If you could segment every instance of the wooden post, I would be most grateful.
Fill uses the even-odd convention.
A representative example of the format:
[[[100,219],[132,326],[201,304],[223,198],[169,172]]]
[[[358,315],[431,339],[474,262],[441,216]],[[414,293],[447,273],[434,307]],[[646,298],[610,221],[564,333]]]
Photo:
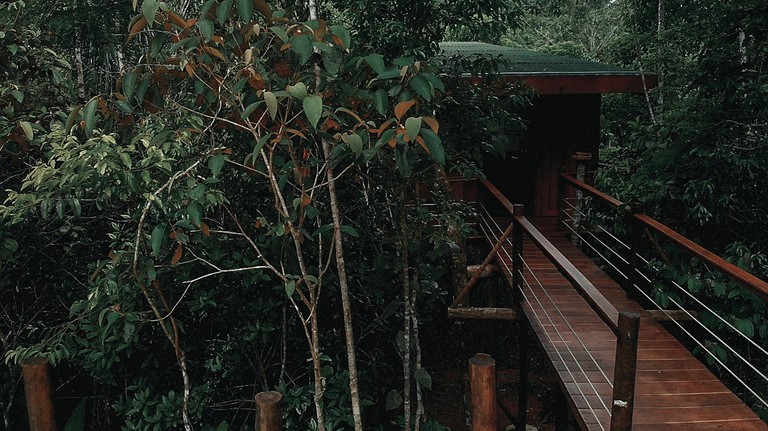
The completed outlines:
[[[521,319],[520,324],[520,334],[518,340],[518,363],[519,368],[518,389],[518,412],[517,421],[515,425],[518,430],[526,430],[528,402],[528,379],[529,363],[528,340],[528,323]]]
[[[47,359],[40,357],[34,357],[23,360],[21,363],[28,417],[30,431],[56,431],[57,429],[54,414],[49,364]]]
[[[627,260],[628,264],[626,269],[627,283],[626,289],[628,298],[632,299],[636,299],[641,296],[634,289],[641,289],[643,283],[637,269],[642,266],[642,261],[638,256],[642,250],[642,237],[644,229],[634,216],[634,214],[643,213],[643,208],[639,205],[633,205],[626,217],[629,229],[628,230],[629,235],[628,239],[629,255]]]
[[[575,194],[574,210],[572,224],[573,231],[572,242],[576,245],[580,245],[580,240],[577,234],[579,230],[581,222],[581,211],[583,203],[583,192],[577,188]],[[584,182],[586,174],[586,162],[592,159],[592,153],[577,152],[571,158],[577,161],[577,166],[576,179],[581,182]]]
[[[521,225],[517,221],[515,216],[522,216],[524,211],[524,206],[521,204],[515,204],[513,207],[513,226],[514,224],[512,235],[513,250],[512,263],[512,285],[514,294],[518,299],[522,299],[522,278],[523,262],[522,258],[523,254],[523,234]]]
[[[496,407],[496,388],[495,361],[490,355],[479,353],[469,360],[470,385],[471,395],[471,413],[472,431],[497,431],[497,427],[498,423]]]
[[[256,406],[256,431],[280,431],[282,428],[282,413],[280,404],[282,400],[282,396],[279,392],[273,391],[268,392],[260,392],[255,396]]]
[[[613,387],[613,398],[610,431],[630,431],[632,428],[637,351],[638,335],[640,318],[638,314],[629,312],[620,312],[619,317],[616,354]]]

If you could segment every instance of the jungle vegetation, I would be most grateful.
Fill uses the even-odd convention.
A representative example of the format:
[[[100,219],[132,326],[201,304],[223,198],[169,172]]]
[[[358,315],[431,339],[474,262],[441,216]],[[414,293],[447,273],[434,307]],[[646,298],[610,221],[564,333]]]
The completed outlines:
[[[25,357],[44,355],[67,380],[59,389],[77,401],[64,406],[73,429],[246,429],[253,423],[250,401],[261,390],[278,390],[285,396],[287,429],[444,429],[423,406],[432,384],[420,334],[438,319],[456,278],[467,207],[451,200],[446,175],[481,175],[483,154],[501,154],[525,122],[517,115],[529,102],[526,90],[512,89],[514,97],[501,98],[456,79],[433,60],[440,40],[478,40],[534,48],[660,73],[662,85],[642,97],[616,96],[604,102],[603,160],[597,178],[600,187],[624,200],[641,202],[648,212],[763,278],[768,277],[768,83],[765,76],[768,53],[768,5],[763,1],[567,0],[377,0],[373,1],[155,0],[17,0],[0,3],[0,392],[1,430],[22,429],[25,420],[18,362]],[[755,338],[768,341],[765,304],[747,310]]]

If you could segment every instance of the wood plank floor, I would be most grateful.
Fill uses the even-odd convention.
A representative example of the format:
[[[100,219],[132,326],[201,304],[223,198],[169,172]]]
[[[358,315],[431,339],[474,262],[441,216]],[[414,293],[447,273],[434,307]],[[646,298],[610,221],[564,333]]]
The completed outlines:
[[[675,431],[720,430],[726,431],[768,430],[768,426],[726,387],[680,343],[653,319],[635,302],[627,298],[623,290],[595,264],[556,230],[550,221],[533,221],[547,237],[598,289],[619,311],[631,311],[641,314],[638,354],[633,430]],[[522,307],[532,329],[558,373],[562,388],[568,392],[571,408],[582,429],[609,431],[615,351],[615,335],[531,241],[526,239],[523,253],[527,267],[524,273],[524,298]],[[498,255],[500,266],[511,283],[511,245],[506,245]],[[492,244],[510,220],[498,220],[487,225],[504,227],[488,237]]]

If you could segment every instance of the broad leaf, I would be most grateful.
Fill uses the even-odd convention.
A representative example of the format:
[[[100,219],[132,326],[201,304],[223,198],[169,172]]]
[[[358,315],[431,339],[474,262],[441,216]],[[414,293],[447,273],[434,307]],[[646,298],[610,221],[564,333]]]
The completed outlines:
[[[219,24],[224,24],[229,15],[232,6],[233,0],[225,0],[220,3],[216,11],[216,17]]]
[[[398,408],[402,405],[403,400],[399,393],[395,390],[391,390],[387,395],[386,402],[386,410],[393,410]]]
[[[386,116],[388,109],[388,96],[386,90],[382,89],[378,89],[374,94],[373,99],[375,108],[381,115]]]
[[[339,40],[343,43],[343,48],[350,49],[351,39],[350,35],[347,29],[342,26],[338,25],[330,26],[330,28],[334,35],[338,36]]]
[[[269,91],[265,91],[263,94],[265,102],[266,102],[268,111],[270,116],[273,121],[277,114],[278,105],[277,100],[275,94]]]
[[[96,119],[96,111],[98,104],[98,97],[94,97],[87,103],[83,111],[83,116],[85,123],[85,131],[87,136],[90,137],[92,136],[92,132],[95,125]]]
[[[430,83],[425,79],[420,76],[415,76],[411,78],[410,83],[411,88],[420,96],[426,100],[431,100],[433,93],[433,89]]]
[[[142,9],[142,13],[144,17],[151,27],[155,20],[156,15],[158,10],[160,6],[160,2],[156,0],[144,0],[141,7]]]
[[[130,100],[134,92],[136,83],[136,79],[137,77],[135,73],[132,72],[125,75],[122,80],[122,87],[123,95],[125,96],[126,100]]]
[[[238,11],[242,20],[246,23],[250,22],[253,12],[253,0],[237,0],[237,5]]]
[[[212,172],[213,177],[216,178],[221,171],[226,161],[227,156],[223,154],[218,154],[211,157],[208,161],[208,165]]]
[[[422,386],[427,388],[431,390],[432,388],[432,381],[431,377],[425,369],[421,368],[414,373],[415,380]]]
[[[346,134],[342,135],[342,140],[348,144],[351,151],[358,157],[362,152],[363,146],[362,138],[356,133]]]
[[[197,203],[191,203],[187,208],[188,215],[189,215],[191,220],[196,227],[199,227],[202,222],[202,206]]]
[[[381,74],[385,72],[385,65],[383,57],[377,53],[373,53],[365,57],[366,61],[377,74]]]
[[[313,52],[313,45],[309,35],[301,35],[296,37],[291,40],[291,50],[299,54],[300,58],[300,63],[303,64],[307,62]]]
[[[307,87],[303,82],[300,82],[292,86],[288,86],[287,90],[294,98],[303,99],[308,96]]]
[[[415,140],[418,135],[421,128],[422,122],[422,117],[409,117],[405,122],[405,126],[406,132],[409,137],[412,141]]]
[[[151,243],[152,253],[154,256],[158,256],[161,250],[163,241],[165,237],[165,224],[158,224],[153,230],[151,234]]]
[[[409,100],[398,103],[395,107],[394,111],[396,119],[397,118],[399,122],[403,116],[416,102],[415,100]]]
[[[296,281],[294,280],[290,280],[286,282],[285,287],[285,291],[288,297],[292,296],[295,291],[296,285]]]
[[[205,20],[198,20],[195,25],[199,28],[202,35],[206,41],[210,40],[214,33],[214,25],[211,21]]]
[[[26,121],[20,121],[19,125],[22,129],[24,131],[25,135],[28,140],[32,140],[34,136],[34,133],[32,127],[30,123]]]
[[[445,165],[445,154],[443,146],[441,140],[438,135],[427,129],[421,130],[421,135],[431,155],[435,160],[435,161],[441,165]]]
[[[323,104],[322,97],[315,95],[306,97],[303,101],[303,108],[306,115],[311,125],[316,128],[318,122],[322,114]]]

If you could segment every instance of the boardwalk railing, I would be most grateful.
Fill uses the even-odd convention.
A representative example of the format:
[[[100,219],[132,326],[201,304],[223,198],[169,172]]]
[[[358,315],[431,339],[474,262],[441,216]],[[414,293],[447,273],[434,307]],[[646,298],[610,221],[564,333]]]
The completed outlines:
[[[756,410],[768,415],[768,310],[768,283],[697,244],[669,227],[625,203],[567,174],[560,174],[561,227],[586,251],[601,259],[607,270],[623,283],[627,293],[640,301],[661,320],[667,321],[696,354],[700,354],[742,398]]]
[[[616,360],[612,379],[604,373],[602,384],[607,382],[613,389],[612,403],[608,406],[603,403],[602,407],[611,417],[610,431],[631,430],[632,422],[639,316],[633,313],[620,313],[578,269],[523,215],[523,205],[512,205],[494,185],[487,181],[480,181],[477,200],[481,218],[481,228],[489,239],[497,242],[491,254],[499,253],[499,263],[512,273],[513,288],[522,300],[526,300],[525,292],[540,288],[543,294],[547,295],[534,269],[528,263],[523,253],[524,236],[530,240],[569,282],[617,337]],[[518,417],[517,429],[525,429],[527,402],[527,362],[528,354],[525,341],[520,341],[520,373]],[[602,400],[602,394],[590,383],[595,394],[580,394],[585,399],[593,397]],[[512,255],[508,255],[508,248],[498,247],[503,242],[511,243]],[[509,222],[512,229],[502,227],[500,223]],[[559,341],[565,343],[565,339],[561,337]],[[537,287],[530,284],[538,283]],[[579,340],[582,346],[587,347]]]

